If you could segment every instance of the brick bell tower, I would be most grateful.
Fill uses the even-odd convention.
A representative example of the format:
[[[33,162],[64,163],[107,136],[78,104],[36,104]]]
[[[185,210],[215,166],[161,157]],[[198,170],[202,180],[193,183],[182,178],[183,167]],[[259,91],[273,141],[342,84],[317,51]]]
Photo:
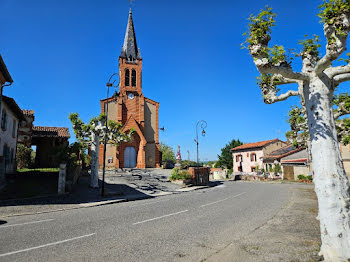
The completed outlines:
[[[117,147],[110,145],[107,146],[106,161],[106,168],[133,168],[160,167],[159,150],[158,110],[159,108],[159,103],[144,97],[142,90],[142,59],[140,50],[137,45],[131,9],[130,9],[124,42],[122,48],[119,58],[119,75],[120,79],[119,86],[119,92],[107,99],[101,100],[101,111],[104,112],[108,102],[108,119],[114,120],[123,124],[123,131],[128,132],[132,127],[135,131],[132,141],[127,143],[123,143]],[[103,146],[100,144],[100,166],[103,166]]]

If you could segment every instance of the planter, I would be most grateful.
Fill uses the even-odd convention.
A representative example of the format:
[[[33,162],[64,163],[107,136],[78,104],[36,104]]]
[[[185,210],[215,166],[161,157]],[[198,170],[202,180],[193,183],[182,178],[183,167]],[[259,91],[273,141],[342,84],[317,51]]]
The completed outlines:
[[[183,186],[191,185],[192,183],[192,179],[188,179],[184,180],[175,180],[171,181],[172,183]]]

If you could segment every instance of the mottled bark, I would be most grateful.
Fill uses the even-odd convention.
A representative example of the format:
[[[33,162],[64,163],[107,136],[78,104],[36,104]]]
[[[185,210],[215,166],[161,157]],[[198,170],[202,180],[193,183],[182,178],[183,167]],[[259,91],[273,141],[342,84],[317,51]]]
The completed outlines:
[[[320,254],[324,256],[325,261],[347,261],[350,257],[350,201],[349,196],[350,188],[347,176],[343,167],[341,155],[336,131],[332,106],[332,100],[333,94],[331,86],[331,81],[326,75],[320,77],[316,76],[310,77],[310,82],[304,86],[304,97],[311,143],[311,151],[313,163],[315,190],[318,198],[319,208],[319,215],[322,243]]]

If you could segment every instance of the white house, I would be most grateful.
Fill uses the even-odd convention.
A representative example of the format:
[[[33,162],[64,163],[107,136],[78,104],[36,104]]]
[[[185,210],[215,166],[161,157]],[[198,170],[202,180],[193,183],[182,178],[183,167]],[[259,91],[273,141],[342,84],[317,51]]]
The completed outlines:
[[[18,132],[18,128],[20,120],[25,120],[22,111],[17,104],[14,99],[6,96],[2,96],[1,106],[0,121],[0,173],[7,174],[16,172],[16,155]]]

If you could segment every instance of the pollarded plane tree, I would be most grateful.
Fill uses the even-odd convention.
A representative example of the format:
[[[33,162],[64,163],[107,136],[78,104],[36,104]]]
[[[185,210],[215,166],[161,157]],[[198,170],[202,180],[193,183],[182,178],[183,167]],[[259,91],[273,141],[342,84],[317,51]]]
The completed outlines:
[[[304,40],[300,56],[302,60],[302,72],[297,72],[292,69],[291,63],[287,61],[287,56],[285,50],[282,46],[275,46],[271,48],[268,45],[271,39],[271,29],[275,24],[275,15],[269,7],[260,12],[257,16],[251,15],[249,21],[247,38],[248,48],[256,66],[261,75],[259,83],[265,103],[273,103],[284,100],[293,96],[299,96],[306,110],[305,114],[310,138],[310,145],[313,163],[315,190],[318,198],[320,227],[322,243],[320,253],[326,261],[348,261],[350,257],[350,188],[348,179],[343,167],[338,141],[333,109],[333,99],[335,88],[338,84],[350,80],[350,65],[332,67],[332,62],[339,58],[345,50],[350,27],[350,0],[332,0],[323,2],[320,8],[320,16],[323,24],[324,34],[327,41],[325,55],[319,57],[317,38]],[[278,86],[293,83],[298,85],[297,90],[290,89],[282,94]]]
[[[291,110],[288,113],[289,118],[287,120],[290,125],[291,129],[290,131],[286,132],[286,136],[289,142],[298,147],[302,146],[309,147],[310,143],[310,138],[307,124],[306,113],[306,108],[302,105],[301,107],[297,106],[293,106]],[[333,96],[333,110],[336,128],[338,137],[338,141],[344,145],[348,145],[350,142],[350,120],[348,117],[350,114],[350,97],[348,93],[340,93]],[[342,117],[346,116],[346,118]]]
[[[128,133],[122,132],[122,125],[121,123],[110,120],[107,121],[107,128],[106,125],[106,121],[107,119],[105,114],[102,114],[98,117],[92,118],[88,124],[84,124],[84,123],[79,116],[78,113],[73,113],[69,115],[69,119],[71,120],[74,132],[77,140],[81,145],[84,148],[90,147],[91,153],[91,177],[90,186],[94,188],[98,188],[98,172],[99,150],[99,145],[103,143],[106,137],[108,144],[118,145],[122,142],[126,142],[131,141],[134,130],[131,129]]]

